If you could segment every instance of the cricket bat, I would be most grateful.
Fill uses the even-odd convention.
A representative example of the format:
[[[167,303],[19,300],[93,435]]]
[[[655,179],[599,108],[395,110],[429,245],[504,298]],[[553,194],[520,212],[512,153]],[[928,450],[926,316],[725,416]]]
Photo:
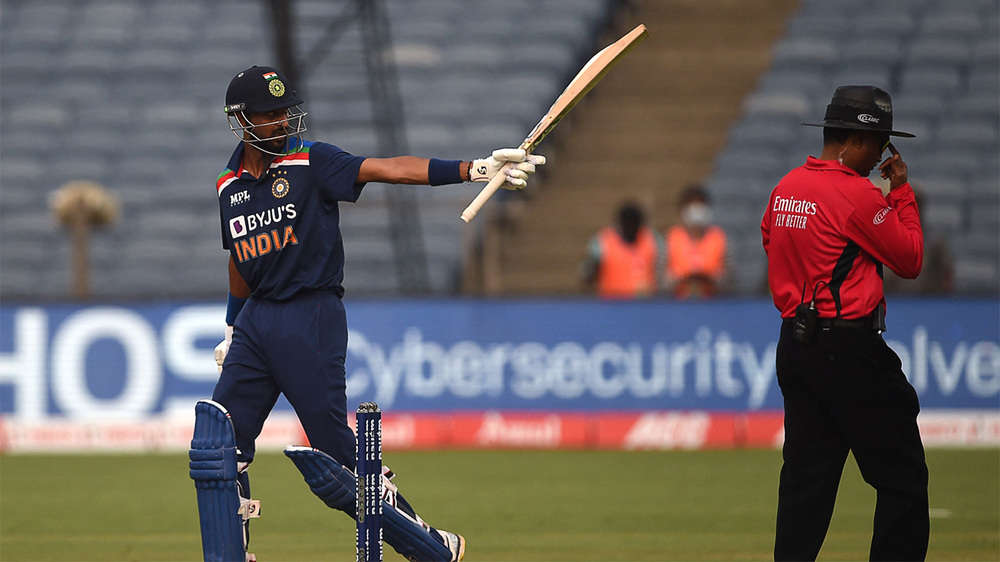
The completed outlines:
[[[624,36],[597,53],[585,64],[519,146],[529,153],[554,129],[559,122],[600,80],[607,72],[611,66],[646,35],[646,27],[640,24]],[[471,221],[490,197],[497,191],[504,182],[506,169],[500,169],[461,214],[461,219],[467,223]],[[504,168],[511,167],[509,163]]]

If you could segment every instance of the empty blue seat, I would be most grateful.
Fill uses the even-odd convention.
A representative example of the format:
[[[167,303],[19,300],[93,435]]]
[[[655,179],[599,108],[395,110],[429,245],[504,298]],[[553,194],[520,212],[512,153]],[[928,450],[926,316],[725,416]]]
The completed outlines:
[[[901,60],[903,55],[902,41],[894,37],[864,36],[857,39],[849,41],[842,47],[842,55],[843,63],[847,65],[861,63],[886,66],[894,64]]]
[[[997,290],[998,269],[995,258],[968,256],[958,256],[955,261],[955,290],[967,294],[981,294],[995,297]]]
[[[961,83],[960,73],[957,68],[949,67],[908,67],[903,73],[900,80],[900,88],[902,92],[915,94],[920,93],[928,93],[946,95],[959,90]]]
[[[994,94],[987,92],[977,92],[973,91],[968,95],[959,98],[951,109],[950,114],[961,119],[977,119],[986,122],[996,123],[998,115],[1000,112],[1000,99]]]
[[[844,36],[850,29],[849,19],[844,14],[821,14],[803,13],[792,18],[788,23],[786,30],[786,39],[811,39],[820,38],[832,40],[836,40]]]
[[[730,129],[728,139],[728,144],[740,146],[764,146],[778,148],[784,148],[793,144],[799,135],[794,123],[756,119],[752,119]]]
[[[938,201],[945,201],[953,203],[962,201],[966,198],[968,191],[968,181],[961,175],[938,171],[934,171],[927,168],[921,160],[912,160],[907,163],[911,170],[910,181],[915,190],[926,195],[930,205],[936,205]]]
[[[969,71],[968,88],[969,93],[976,93],[1000,95],[1000,71],[996,63],[978,63]]]
[[[856,34],[866,36],[897,37],[904,37],[913,33],[917,26],[916,18],[912,14],[901,11],[886,10],[874,13],[868,10],[862,10],[854,14],[852,27]]]
[[[773,50],[772,65],[776,68],[799,68],[804,67],[821,68],[833,64],[839,60],[840,56],[835,44],[832,40],[802,38],[779,42]]]
[[[1000,41],[994,32],[990,36],[984,37],[977,41],[973,48],[973,62],[978,63],[996,65],[1000,59]]]
[[[972,50],[966,38],[962,37],[955,38],[918,38],[911,43],[906,55],[907,64],[918,67],[926,66],[945,65],[958,66],[968,64],[972,54]]]
[[[776,70],[769,72],[762,77],[758,84],[758,93],[784,94],[788,92],[792,92],[809,96],[822,96],[829,88],[828,74],[821,69],[794,69]]]
[[[715,165],[717,172],[721,174],[745,174],[764,177],[780,178],[785,172],[785,161],[782,157],[781,151],[767,149],[759,147],[734,147],[730,146],[717,157]]]
[[[770,114],[788,116],[807,116],[810,112],[811,105],[808,97],[799,93],[789,92],[787,93],[758,93],[748,96],[744,101],[744,109],[749,114]]]
[[[950,9],[946,11],[935,11],[924,14],[920,26],[920,34],[927,36],[943,36],[968,37],[980,33],[983,27],[983,18],[973,10],[961,9]]]
[[[961,148],[966,147],[979,150],[997,146],[998,134],[996,121],[985,121],[978,119],[970,120],[945,120],[941,125],[937,133],[937,142],[942,146]]]
[[[120,64],[121,55],[113,50],[88,48],[90,49],[73,49],[57,60],[58,68],[64,73],[81,75],[93,78],[103,76]]]
[[[970,206],[969,227],[972,231],[981,232],[1000,232],[1000,206],[996,202],[982,202]]]
[[[969,198],[972,205],[976,205],[982,202],[989,204],[995,204],[1000,202],[1000,177],[995,174],[978,175],[968,182]]]
[[[966,149],[957,149],[940,145],[940,149],[929,154],[922,160],[922,165],[928,172],[936,174],[952,174],[957,173],[966,174],[981,168],[983,160],[982,154]]]
[[[911,118],[927,120],[934,120],[940,116],[943,107],[945,107],[945,96],[939,92],[933,91],[915,91],[892,96],[893,111],[897,118]]]
[[[530,72],[540,71],[560,78],[570,73],[576,73],[575,67],[576,54],[569,46],[561,42],[544,40],[546,41],[517,42],[504,48],[510,60],[517,61],[518,67]]]
[[[855,67],[853,68],[846,68],[837,72],[830,83],[831,91],[835,87],[841,85],[855,84],[876,86],[885,89],[890,89],[890,79],[891,75],[889,68],[869,67]]]

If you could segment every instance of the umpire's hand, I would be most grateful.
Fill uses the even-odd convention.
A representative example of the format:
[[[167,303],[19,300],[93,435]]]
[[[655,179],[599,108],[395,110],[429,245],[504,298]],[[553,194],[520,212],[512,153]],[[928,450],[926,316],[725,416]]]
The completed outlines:
[[[881,163],[879,168],[882,178],[890,180],[890,189],[895,189],[907,183],[908,181],[908,171],[906,163],[903,161],[898,151],[892,143],[888,143],[887,147],[891,153],[891,156]]]

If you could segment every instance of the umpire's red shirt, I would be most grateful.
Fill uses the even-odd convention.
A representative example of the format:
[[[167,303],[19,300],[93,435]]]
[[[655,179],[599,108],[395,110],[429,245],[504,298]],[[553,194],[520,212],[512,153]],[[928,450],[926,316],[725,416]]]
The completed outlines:
[[[921,270],[923,255],[923,234],[913,191],[908,183],[895,189],[886,196],[866,178],[837,162],[809,157],[804,165],[789,172],[773,190],[761,224],[763,245],[768,257],[768,283],[774,302],[784,318],[792,318],[807,286],[806,300],[810,299],[813,288],[821,280],[830,288],[821,288],[815,298],[820,317],[835,317],[837,312],[834,298],[840,299],[842,317],[849,319],[862,317],[872,312],[883,300],[882,263],[904,278],[915,278]]]

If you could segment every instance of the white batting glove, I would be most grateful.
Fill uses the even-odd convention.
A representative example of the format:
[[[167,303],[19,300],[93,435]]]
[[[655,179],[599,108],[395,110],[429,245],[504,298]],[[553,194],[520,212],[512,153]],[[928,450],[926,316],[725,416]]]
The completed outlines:
[[[225,339],[217,345],[214,350],[214,357],[219,373],[221,374],[224,361],[232,341],[233,331],[233,326],[227,326],[225,329]]]
[[[502,171],[506,176],[502,188],[512,190],[523,189],[527,184],[527,179],[529,175],[535,172],[536,166],[545,164],[545,157],[540,155],[528,154],[522,149],[516,148],[506,148],[493,151],[490,157],[474,160],[470,167],[470,181],[481,182],[487,182],[496,174]],[[510,166],[504,167],[509,162]]]

